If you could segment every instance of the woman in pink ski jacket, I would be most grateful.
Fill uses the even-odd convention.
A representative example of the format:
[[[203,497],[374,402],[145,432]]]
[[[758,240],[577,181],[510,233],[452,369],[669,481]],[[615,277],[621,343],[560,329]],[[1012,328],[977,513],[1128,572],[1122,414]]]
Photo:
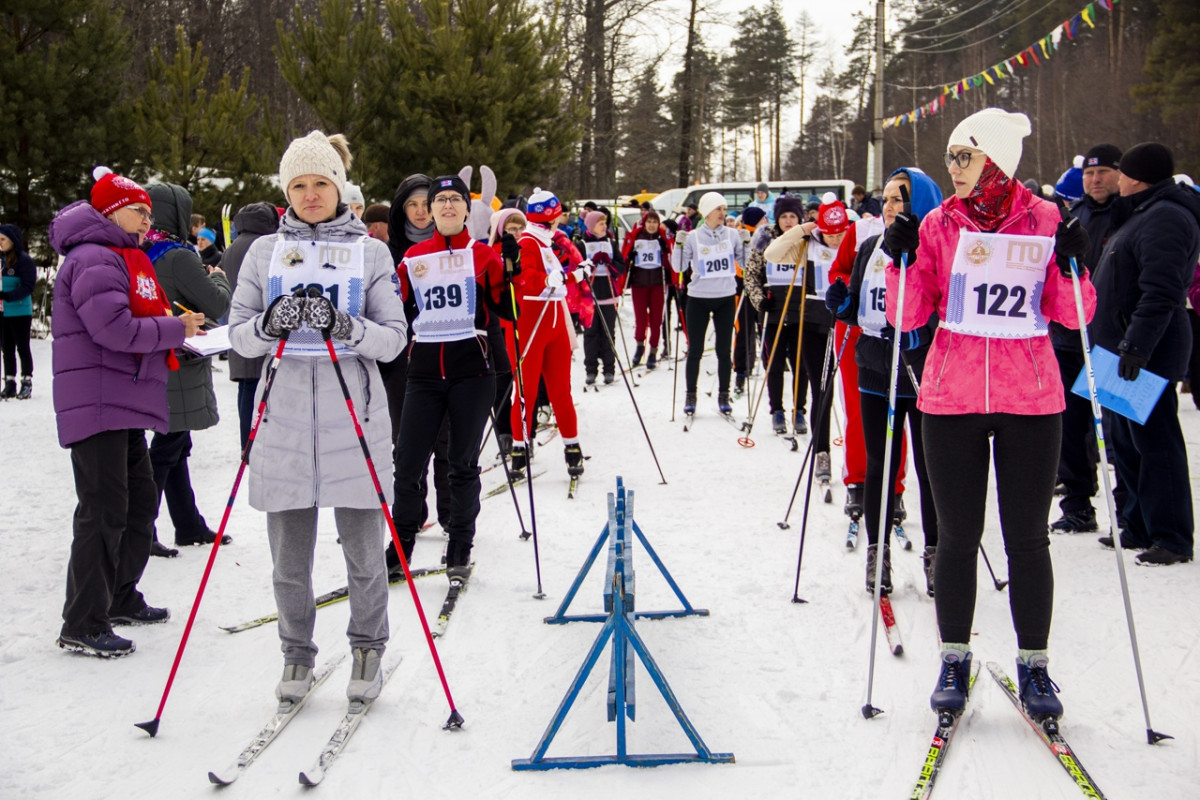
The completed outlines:
[[[1052,203],[1035,198],[1014,176],[1030,126],[1027,116],[989,107],[964,119],[951,134],[945,161],[956,193],[917,224],[914,214],[901,214],[885,233],[885,248],[895,261],[887,270],[886,315],[903,332],[921,327],[935,310],[941,320],[925,362],[917,404],[924,415],[923,441],[940,529],[933,577],[943,665],[930,704],[937,713],[958,714],[964,708],[971,661],[970,644],[976,589],[976,559],[984,527],[989,461],[994,461],[1001,528],[1009,561],[1011,613],[1018,643],[1017,674],[1022,703],[1034,719],[1057,718],[1063,711],[1046,668],[1053,599],[1053,577],[1047,525],[1060,449],[1063,388],[1047,329],[1051,320],[1077,330],[1080,324],[1074,301],[1070,260],[1085,253],[1088,237],[1076,220],[1064,224]],[[1095,311],[1095,291],[1084,271],[1080,276],[1087,321]],[[900,254],[909,256],[900,314]]]

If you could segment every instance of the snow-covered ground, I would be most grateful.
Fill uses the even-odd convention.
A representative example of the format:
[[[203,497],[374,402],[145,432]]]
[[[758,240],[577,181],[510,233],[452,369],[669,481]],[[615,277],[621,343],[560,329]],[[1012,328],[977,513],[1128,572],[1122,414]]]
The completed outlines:
[[[546,445],[537,459],[549,472],[535,483],[544,600],[537,600],[533,545],[518,539],[519,527],[508,495],[484,501],[475,548],[477,571],[439,648],[454,698],[467,723],[460,733],[440,730],[449,712],[405,586],[392,588],[390,656],[403,655],[399,670],[319,791],[330,797],[645,798],[900,798],[912,790],[935,722],[927,702],[938,668],[933,602],[924,595],[917,502],[909,503],[914,552],[895,552],[895,606],[905,643],[903,657],[889,655],[880,631],[872,702],[887,713],[863,720],[872,605],[863,588],[864,547],[847,552],[840,484],[832,506],[813,500],[799,592],[807,604],[792,603],[803,502],[799,497],[789,531],[779,529],[801,460],[771,435],[765,401],[754,434],[758,446],[745,450],[704,393],[714,379],[701,375],[701,410],[690,434],[670,420],[673,372],[663,366],[634,390],[668,482],[663,486],[621,381],[597,394],[576,393],[587,471],[576,499],[568,500],[560,440]],[[34,399],[0,404],[3,498],[0,531],[0,798],[209,797],[208,770],[224,767],[272,712],[281,658],[273,625],[230,636],[217,627],[273,611],[264,515],[247,507],[244,487],[228,526],[235,543],[221,550],[156,739],[132,726],[153,717],[209,551],[187,547],[176,560],[151,559],[141,585],[148,600],[173,611],[170,624],[123,630],[138,643],[136,655],[111,662],[65,654],[56,647],[75,499],[68,454],[57,446],[50,391],[50,344],[38,341]],[[1200,633],[1194,621],[1198,574],[1194,565],[1153,570],[1127,565],[1153,724],[1176,740],[1148,747],[1113,554],[1088,535],[1052,537],[1056,584],[1051,673],[1062,689],[1064,733],[1108,798],[1196,797],[1200,692]],[[638,628],[700,734],[713,751],[735,753],[736,764],[514,773],[509,761],[530,755],[600,628],[596,624],[546,625],[604,524],[606,497],[619,474],[634,492],[636,519],[693,605],[712,616],[638,622]],[[1074,798],[1080,792],[984,672],[937,785],[939,798]],[[226,793],[242,797],[298,797],[297,771],[307,769],[344,708],[344,665],[264,757]],[[238,465],[235,391],[223,366],[215,377],[224,419],[217,428],[196,434],[191,469],[201,508],[216,529]],[[602,658],[549,752],[551,756],[615,753],[615,726],[606,720],[607,658]],[[639,665],[638,720],[628,726],[632,753],[689,752],[688,742]],[[1006,593],[996,593],[981,564],[974,647],[977,660],[999,660],[1011,674],[1015,649]],[[330,516],[322,519],[315,574],[317,591],[343,584],[344,570]],[[676,608],[677,602],[640,547],[635,552],[639,609]],[[345,603],[319,611],[316,635],[322,659],[345,650]],[[601,610],[602,558],[571,611]],[[444,540],[436,527],[419,538],[414,565],[435,565]],[[426,613],[435,616],[446,584],[438,576],[418,582]],[[1200,452],[1200,415],[1185,398],[1181,415],[1189,444]],[[995,566],[1007,573],[994,512],[984,539]],[[495,469],[483,476],[485,490],[502,480]]]

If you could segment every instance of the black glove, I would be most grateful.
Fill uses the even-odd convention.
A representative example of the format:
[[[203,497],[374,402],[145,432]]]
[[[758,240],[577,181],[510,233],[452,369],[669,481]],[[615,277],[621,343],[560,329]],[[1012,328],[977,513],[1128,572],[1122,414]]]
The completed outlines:
[[[902,332],[900,339],[900,350],[907,351],[918,349],[927,343],[923,335],[924,328],[919,328],[910,331]],[[880,335],[883,340],[889,343],[894,341],[896,332],[894,327],[889,323],[881,329]]]
[[[510,233],[505,233],[501,238],[501,253],[502,257],[506,263],[506,272],[510,263],[511,265],[511,275],[516,275],[520,274],[520,256],[521,252],[520,247],[515,237]]]
[[[305,304],[302,317],[311,328],[329,334],[333,339],[346,340],[350,338],[353,332],[353,320],[347,313],[337,310],[328,299],[314,292]]]
[[[307,300],[289,295],[280,295],[272,301],[264,313],[262,325],[263,332],[269,336],[280,338],[300,327],[304,308]]]
[[[825,304],[830,311],[836,315],[843,313],[848,309],[849,303],[849,289],[840,276],[826,291]]]
[[[1072,258],[1080,259],[1089,247],[1089,235],[1078,218],[1072,217],[1059,222],[1055,235],[1054,251],[1059,269],[1063,277],[1070,278],[1072,270],[1070,264]],[[1080,264],[1081,277],[1083,273],[1083,268]]]
[[[1148,359],[1145,357],[1131,352],[1121,347],[1118,368],[1118,373],[1121,378],[1128,381],[1132,381],[1136,380],[1142,368],[1146,366]]]
[[[884,233],[884,248],[891,257],[898,261],[902,253],[908,253],[908,259],[907,263],[911,266],[916,260],[915,252],[919,244],[919,226],[916,215],[911,211],[897,213],[894,220]]]

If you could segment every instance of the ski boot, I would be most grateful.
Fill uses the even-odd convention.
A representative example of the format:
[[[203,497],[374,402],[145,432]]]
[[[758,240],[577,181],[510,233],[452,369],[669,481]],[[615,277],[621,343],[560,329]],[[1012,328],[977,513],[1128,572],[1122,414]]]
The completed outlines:
[[[847,549],[855,550],[863,511],[863,486],[859,484],[847,484],[846,489],[846,499],[844,507],[844,512],[850,519],[846,542]]]
[[[805,411],[801,410],[794,415],[794,424],[793,428],[796,435],[805,435],[809,433],[809,429],[805,415]]]
[[[926,546],[922,557],[923,563],[923,569],[926,581],[927,589],[927,595],[932,598],[934,596],[934,569],[936,554],[936,546]]]
[[[735,395],[740,396],[744,394],[746,381],[746,377],[745,373],[736,373],[735,377],[734,390]]]
[[[726,416],[732,415],[733,409],[730,400],[730,396],[728,391],[723,391],[718,393],[718,408],[720,413]]]
[[[367,705],[378,697],[382,688],[382,676],[380,668],[381,654],[379,649],[353,648],[351,674],[347,689],[347,697],[351,704]]]
[[[2,391],[0,391],[0,399],[10,399],[16,396],[17,392],[15,379],[11,378],[6,378],[4,382],[4,387]]]
[[[640,365],[645,354],[645,345],[639,342],[636,345],[635,351],[632,360],[631,367],[637,367]],[[651,368],[648,363],[648,368]],[[652,352],[651,356],[653,356]]]
[[[584,470],[583,460],[583,456],[580,445],[577,443],[566,444],[564,451],[564,455],[568,469],[568,474],[572,477],[577,477],[583,474]]]
[[[651,349],[648,354],[646,360],[646,370],[649,371],[656,369],[657,363],[657,355],[655,350]]]
[[[605,371],[604,375],[603,380],[604,385],[610,385],[614,382],[615,378],[615,372],[611,371]]]
[[[696,392],[686,392],[683,410],[684,414],[691,416],[695,414],[697,398]]]
[[[784,412],[782,411],[772,412],[772,427],[775,434],[782,435],[787,435],[787,427]]]
[[[523,442],[514,444],[511,451],[510,471],[515,478],[523,477],[529,465],[529,451]]]
[[[905,551],[911,551],[913,546],[903,526],[903,524],[907,517],[902,495],[895,494],[893,504],[893,527],[895,536],[902,546]]]
[[[313,667],[299,664],[285,664],[281,679],[276,688],[275,695],[279,702],[279,713],[285,713],[294,705],[302,700],[311,688],[313,683]]]
[[[940,722],[943,714],[948,715],[950,721],[964,710],[968,696],[972,657],[970,652],[952,644],[944,644],[941,652],[942,656],[941,669],[937,683],[930,699],[931,708],[939,714]]]
[[[513,449],[513,438],[511,434],[498,434],[497,438],[499,451],[501,457],[506,458],[510,455]]]
[[[818,452],[816,455],[816,462],[815,475],[822,493],[822,498],[825,503],[832,503],[833,499],[831,488],[831,464],[829,452]]]
[[[590,371],[586,373],[585,382],[585,386],[594,386],[596,382],[598,376],[597,372]]]
[[[1060,690],[1049,677],[1047,671],[1048,658],[1045,653],[1039,651],[1026,656],[1017,658],[1017,682],[1022,706],[1030,717],[1043,725],[1050,721],[1056,721],[1063,713],[1063,706],[1055,695]]]
[[[875,589],[877,550],[877,544],[870,544],[867,551],[866,574],[866,589],[869,594],[874,594]],[[892,589],[890,555],[890,548],[885,546],[883,559],[882,584],[882,592],[884,596],[890,595]]]
[[[469,579],[471,570],[470,563],[471,544],[460,541],[449,541],[446,547],[445,561],[447,568],[447,577],[450,583],[462,585]]]
[[[26,400],[31,398],[32,392],[32,379],[30,376],[26,376],[21,379],[21,387],[15,398],[21,400]]]

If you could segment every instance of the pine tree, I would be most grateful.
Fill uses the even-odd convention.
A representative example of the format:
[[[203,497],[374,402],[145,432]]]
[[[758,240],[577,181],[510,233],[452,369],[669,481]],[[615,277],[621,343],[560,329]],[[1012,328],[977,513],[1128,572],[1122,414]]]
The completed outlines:
[[[248,92],[249,68],[245,68],[236,89],[227,73],[221,77],[213,94],[204,89],[209,63],[201,44],[189,45],[182,25],[175,30],[175,54],[169,61],[158,46],[153,49],[147,66],[148,86],[134,106],[134,133],[140,145],[139,161],[145,174],[182,186],[192,194],[197,209],[212,208],[225,201],[236,206],[276,195],[270,183],[282,149],[282,136],[271,123],[262,100]]]
[[[0,17],[0,139],[0,216],[27,231],[46,225],[56,209],[87,195],[93,166],[104,163],[118,170],[129,165],[137,145],[129,133],[128,108],[121,103],[121,89],[131,50],[119,16],[108,3],[91,0],[24,0],[16,5],[8,3]]]

